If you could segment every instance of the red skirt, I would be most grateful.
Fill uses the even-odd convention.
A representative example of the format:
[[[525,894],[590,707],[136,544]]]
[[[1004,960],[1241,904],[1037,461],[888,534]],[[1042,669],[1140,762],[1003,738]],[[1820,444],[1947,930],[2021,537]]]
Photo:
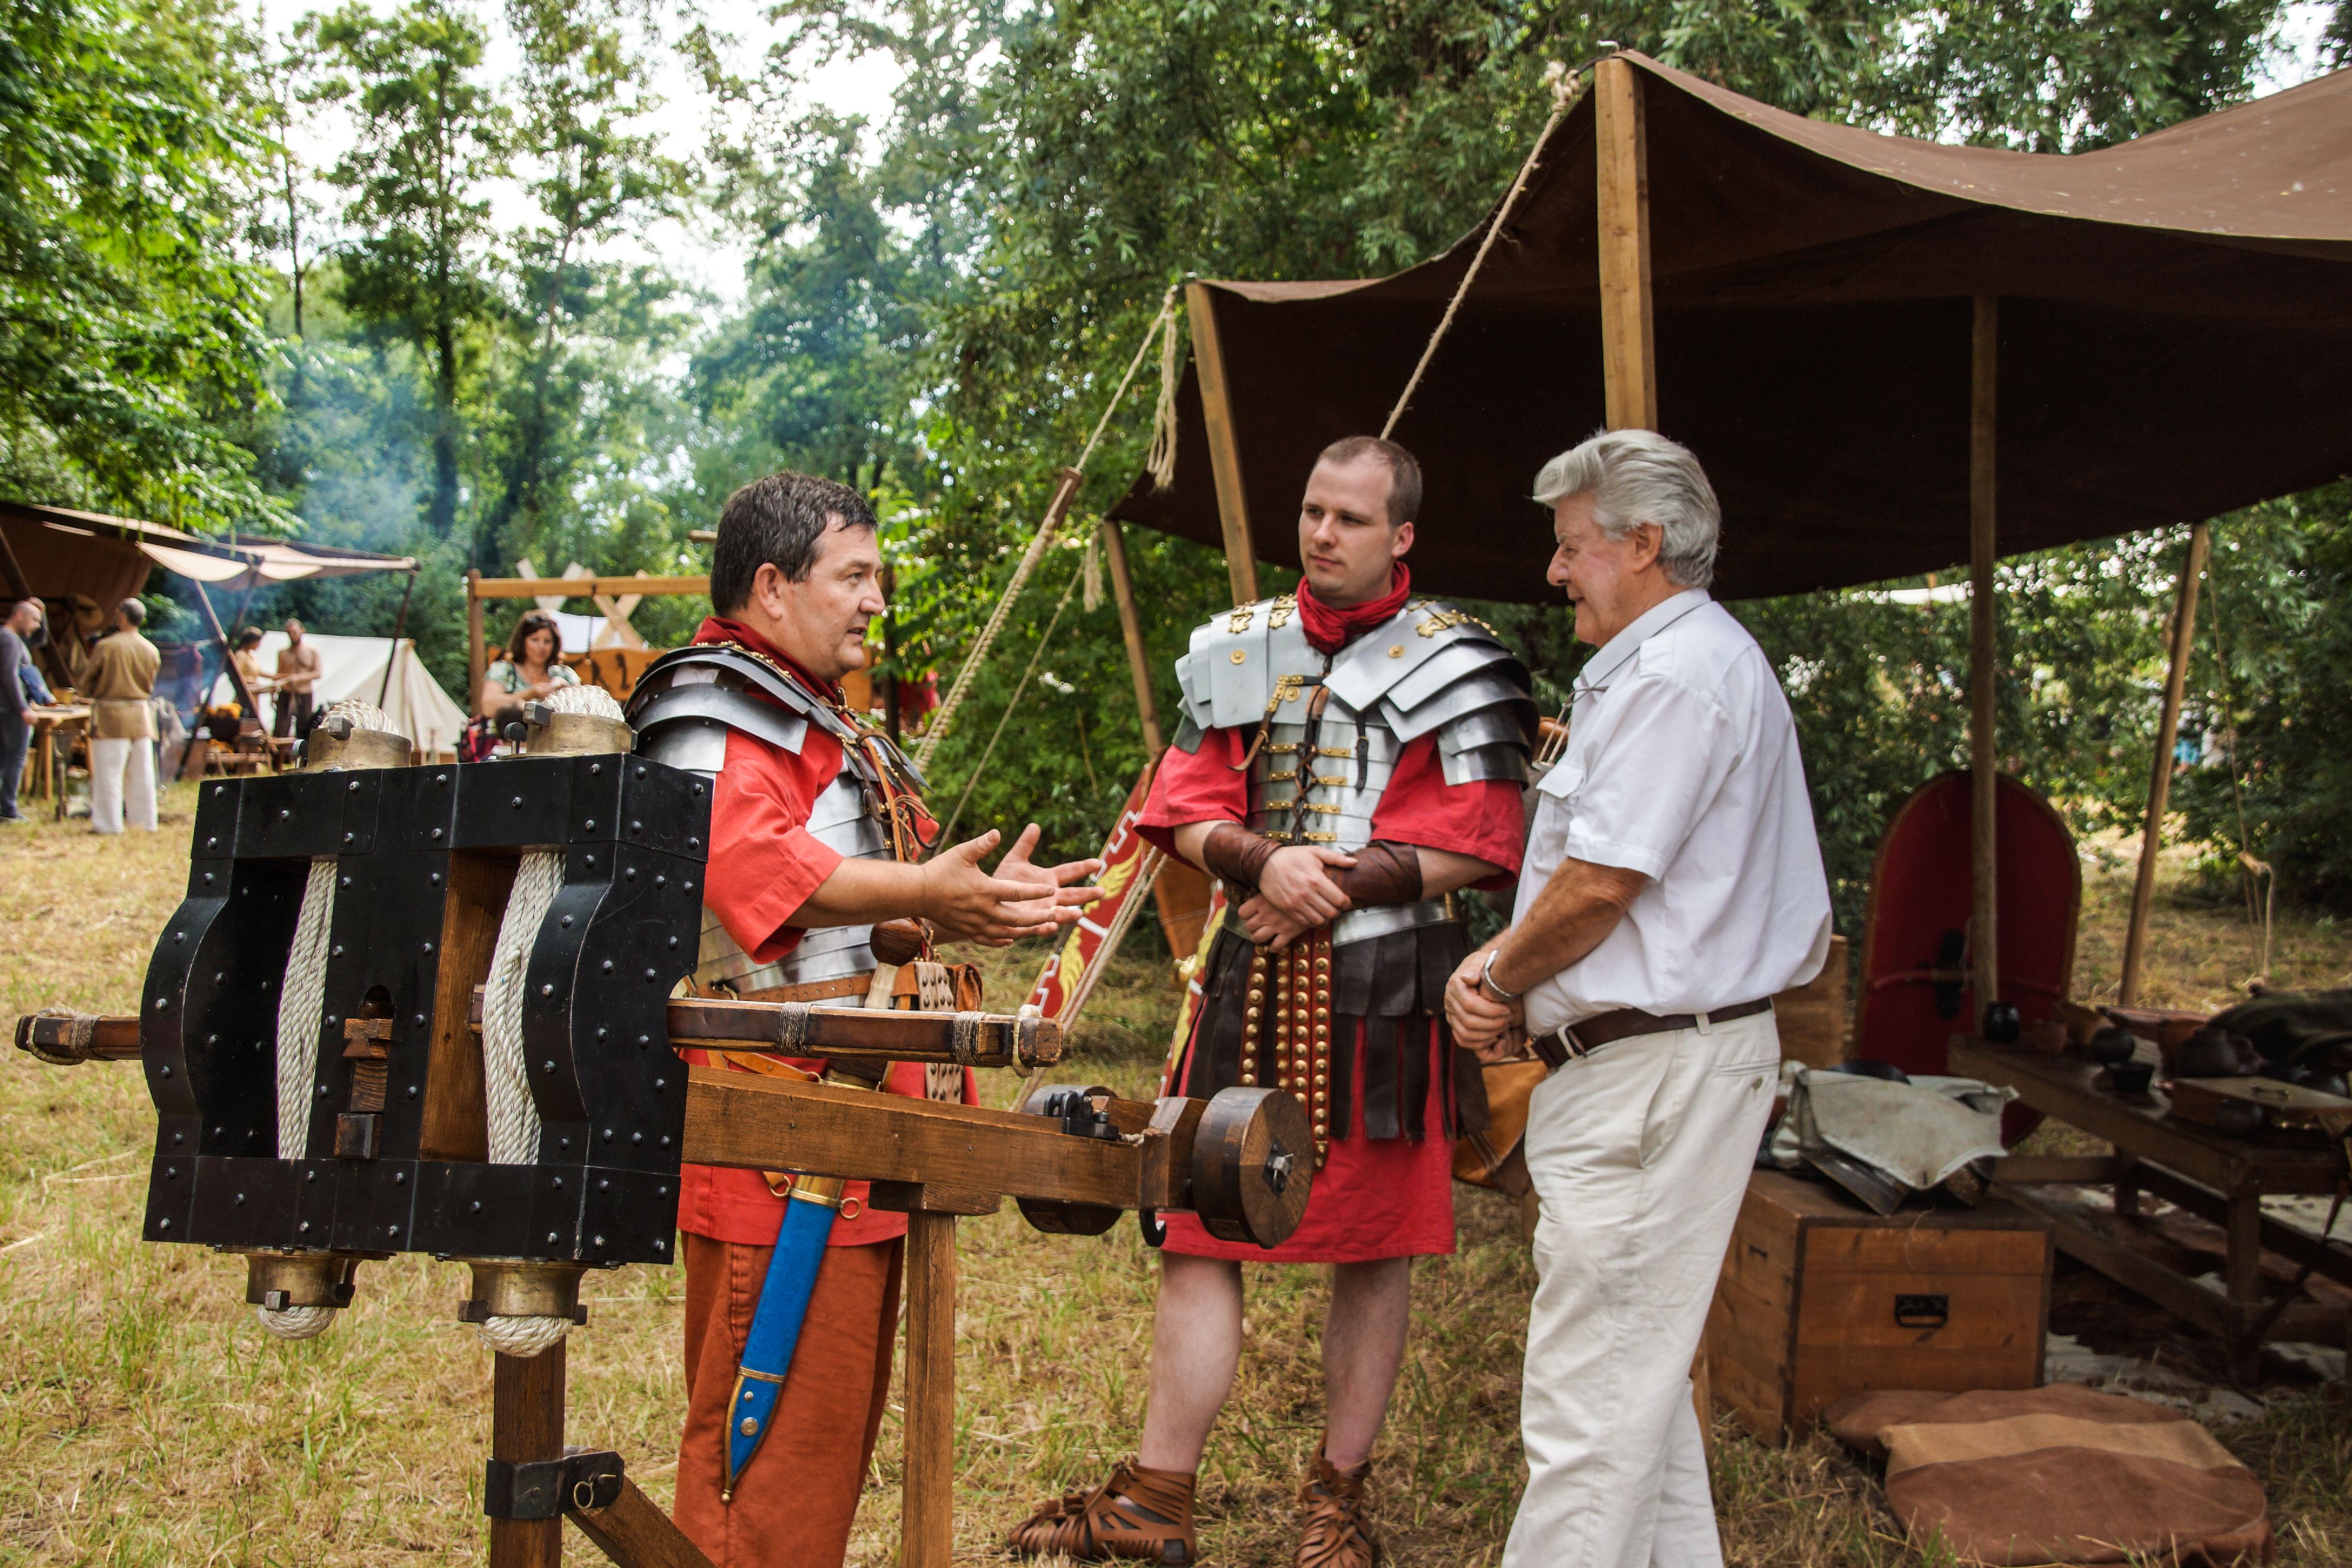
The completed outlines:
[[[1452,1254],[1456,1248],[1452,1179],[1453,1146],[1441,1135],[1416,1142],[1402,1138],[1371,1140],[1354,1135],[1331,1140],[1325,1163],[1316,1173],[1301,1226],[1286,1241],[1272,1248],[1213,1238],[1189,1213],[1167,1215],[1165,1251],[1228,1260],[1286,1263],[1357,1263],[1404,1257]],[[1434,1131],[1445,1125],[1443,1099],[1451,1066],[1437,1054],[1450,1049],[1433,1019],[1431,1086],[1423,1125]],[[1360,1035],[1356,1082],[1362,1082]]]

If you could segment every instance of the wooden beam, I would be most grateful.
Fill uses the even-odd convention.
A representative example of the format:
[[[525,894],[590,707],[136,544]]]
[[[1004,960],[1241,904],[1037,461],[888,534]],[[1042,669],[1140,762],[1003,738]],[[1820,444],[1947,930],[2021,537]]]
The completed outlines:
[[[973,1107],[952,1106],[819,1083],[802,1083],[704,1068],[690,1068],[682,1158],[694,1163],[898,1182],[936,1182],[976,1192],[1126,1207],[1137,1206],[1141,1179],[1141,1152],[1131,1144],[1070,1136],[1046,1118]]]
[[[1599,267],[1607,421],[1609,427],[1654,429],[1658,426],[1645,139],[1641,83],[1637,68],[1627,60],[1611,57],[1595,66]]]
[[[467,645],[467,688],[465,706],[469,715],[479,716],[479,694],[486,676],[484,606],[479,590],[483,581],[478,571],[469,569],[466,574]]]
[[[1156,759],[1164,748],[1152,679],[1122,531],[1117,521],[1105,517],[1099,525],[1106,562],[1108,568],[1132,679],[1138,701],[1140,724],[1149,759]]]
[[[1981,1028],[1984,1007],[1999,998],[1997,848],[1997,609],[1994,587],[1996,548],[1998,301],[1980,295],[1974,300],[1970,382],[1969,479],[1971,621],[1969,689],[1970,699],[1972,915],[1969,944],[1974,1011],[1970,1027]]]
[[[563,1512],[617,1568],[714,1568],[709,1560],[635,1483],[624,1474],[618,1498],[604,1508],[584,1509],[567,1498]]]
[[[1212,300],[1205,285],[1194,281],[1184,288],[1233,599],[1237,605],[1255,601],[1259,596],[1252,533],[1227,376]]]
[[[583,576],[572,578],[483,578],[469,573],[472,597],[505,599],[557,595],[567,598],[625,595],[700,595],[709,593],[709,575],[637,576]]]
[[[953,1527],[955,1395],[953,1369],[956,1272],[956,1216],[950,1213],[919,1211],[908,1213],[905,1267],[908,1294],[904,1480],[899,1568],[950,1568],[952,1560]]]
[[[492,1458],[518,1464],[556,1459],[562,1456],[565,1394],[565,1344],[561,1339],[536,1357],[523,1358],[495,1352]],[[562,1521],[561,1514],[542,1520],[491,1520],[488,1568],[562,1568]]]
[[[2168,664],[2143,825],[2143,837],[2128,919],[2118,996],[2120,1005],[2136,1005],[2144,976],[2146,940],[2172,771],[2172,752],[2177,740],[2186,678],[2193,649],[2200,587],[2210,552],[2210,527],[2201,521],[2192,528],[2178,581],[2169,639]]]

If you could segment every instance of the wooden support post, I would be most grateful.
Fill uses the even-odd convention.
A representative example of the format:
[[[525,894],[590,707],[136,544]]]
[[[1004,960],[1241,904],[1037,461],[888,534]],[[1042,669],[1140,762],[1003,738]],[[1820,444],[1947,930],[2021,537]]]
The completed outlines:
[[[467,574],[467,688],[466,707],[468,713],[478,715],[480,689],[487,672],[484,653],[485,623],[483,601],[478,592],[481,577],[478,570],[469,569]]]
[[[1997,608],[1995,600],[1998,303],[1991,296],[1979,296],[1974,300],[1969,437],[1969,485],[1971,610],[1970,697],[1972,912],[1969,944],[1974,1009],[1969,1026],[1980,1028],[1984,1007],[1999,998],[1997,849]]]
[[[2210,525],[2200,522],[2193,526],[2179,579],[2169,637],[2169,662],[2162,700],[2143,827],[2143,838],[2126,931],[2118,1002],[2126,1006],[2137,1004],[2144,974],[2146,941],[2172,769],[2172,752],[2177,740],[2187,672],[2192,655],[2200,586],[2210,552]]]
[[[1253,541],[1228,383],[1213,308],[1206,286],[1194,281],[1184,290],[1234,603],[1251,603],[1259,597]]]
[[[1131,675],[1139,705],[1139,713],[1148,757],[1156,760],[1164,746],[1136,597],[1120,528],[1118,522],[1107,517],[1099,524],[1106,563],[1109,571]]]
[[[953,1546],[954,1427],[955,1415],[953,1370],[956,1267],[954,1214],[919,1211],[909,1213],[905,1262],[908,1299],[904,1485],[899,1568],[950,1568]]]
[[[565,1343],[560,1341],[536,1357],[520,1358],[495,1352],[492,1458],[517,1464],[561,1458],[563,1448],[565,1380]],[[560,1515],[543,1520],[491,1520],[488,1568],[561,1568],[563,1521]]]
[[[1641,83],[1637,68],[1624,59],[1611,57],[1597,63],[1594,75],[1600,284],[1608,427],[1655,429],[1658,425],[1645,142]]]

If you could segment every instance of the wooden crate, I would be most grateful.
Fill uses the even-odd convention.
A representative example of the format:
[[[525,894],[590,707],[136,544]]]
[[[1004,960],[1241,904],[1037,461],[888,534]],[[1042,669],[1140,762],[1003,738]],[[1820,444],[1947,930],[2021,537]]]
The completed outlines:
[[[1991,1202],[1973,1210],[1906,1212],[1878,1217],[1826,1184],[1776,1172],[1753,1174],[1708,1319],[1704,1354],[1715,1400],[1758,1438],[1777,1445],[1815,1420],[1825,1406],[1846,1394],[1874,1389],[1966,1390],[2022,1388],[2040,1385],[2053,1250],[2047,1226],[2015,1206]]]
[[[1775,994],[1773,1002],[1783,1058],[1814,1068],[1831,1068],[1847,1059],[1849,997],[1849,945],[1844,937],[1832,936],[1822,970],[1811,983]]]

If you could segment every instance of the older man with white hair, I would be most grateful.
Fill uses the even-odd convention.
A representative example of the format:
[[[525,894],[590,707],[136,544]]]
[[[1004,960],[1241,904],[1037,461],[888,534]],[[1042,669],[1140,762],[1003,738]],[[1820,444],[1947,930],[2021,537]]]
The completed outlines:
[[[1769,996],[1818,973],[1830,941],[1830,904],[1791,716],[1769,663],[1748,631],[1708,595],[1720,525],[1717,500],[1696,458],[1681,445],[1644,430],[1601,433],[1543,467],[1535,499],[1553,509],[1558,546],[1547,577],[1568,593],[1577,638],[1598,647],[1575,681],[1565,749],[1543,779],[1511,927],[1462,963],[1447,987],[1447,1008],[1459,1041],[1496,1060],[1529,1047],[1555,1068],[1533,1096],[1524,1152],[1541,1208],[1533,1247],[1539,1275],[1528,1336],[1521,1415],[1529,1476],[1503,1568],[1706,1568],[1722,1562],[1689,1374],[1741,1197],[1774,1098],[1780,1049]]]

